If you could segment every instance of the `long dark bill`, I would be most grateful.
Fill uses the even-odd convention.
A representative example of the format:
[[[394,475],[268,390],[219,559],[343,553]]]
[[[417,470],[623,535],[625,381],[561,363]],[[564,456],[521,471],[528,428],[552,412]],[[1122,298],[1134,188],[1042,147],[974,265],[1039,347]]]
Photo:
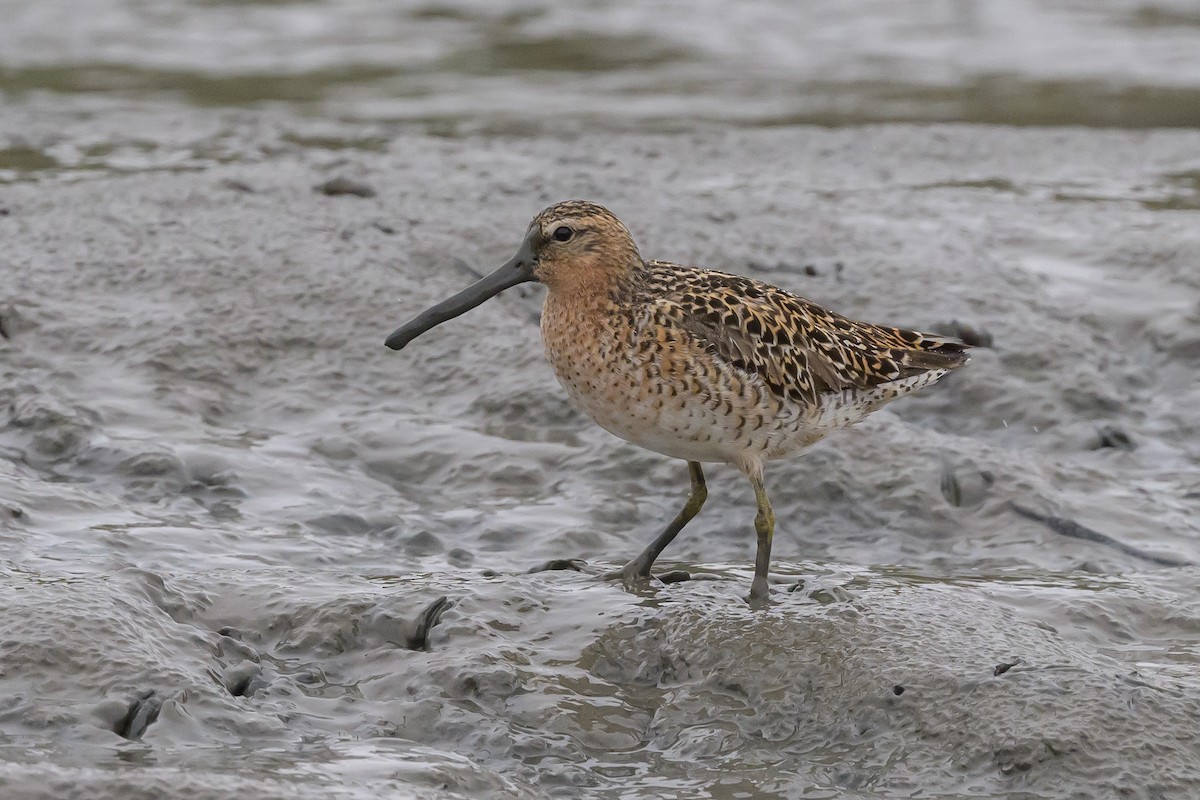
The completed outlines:
[[[533,270],[536,264],[531,237],[527,237],[515,256],[498,269],[450,298],[427,309],[391,333],[385,341],[386,346],[394,350],[400,350],[417,337],[435,327],[472,309],[506,289],[522,283],[536,280]]]

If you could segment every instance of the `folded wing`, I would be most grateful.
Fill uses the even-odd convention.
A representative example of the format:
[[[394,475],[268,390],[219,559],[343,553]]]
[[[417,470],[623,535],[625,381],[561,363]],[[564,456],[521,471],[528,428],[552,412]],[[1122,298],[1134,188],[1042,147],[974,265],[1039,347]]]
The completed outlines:
[[[709,270],[695,270],[683,286],[677,270],[670,276],[674,286],[658,295],[655,311],[704,345],[711,355],[748,374],[759,376],[774,394],[805,404],[820,405],[822,395],[850,390],[867,390],[918,376],[922,373],[955,369],[968,361],[968,346],[950,337],[856,322],[821,307],[805,299],[752,279]]]

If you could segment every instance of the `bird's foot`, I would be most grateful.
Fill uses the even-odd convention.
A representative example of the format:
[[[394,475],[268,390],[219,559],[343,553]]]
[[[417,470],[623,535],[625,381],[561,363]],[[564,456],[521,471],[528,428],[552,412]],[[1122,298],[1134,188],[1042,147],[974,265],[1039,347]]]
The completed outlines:
[[[768,584],[766,579],[760,575],[756,575],[752,582],[751,589],[749,595],[746,599],[751,608],[756,610],[768,608],[771,604],[770,595]]]
[[[624,566],[621,570],[608,573],[602,576],[604,580],[620,580],[626,588],[633,589],[644,586],[655,580],[665,584],[679,583],[691,579],[691,574],[684,570],[672,570],[655,576],[651,573],[650,565],[644,565],[635,559]]]

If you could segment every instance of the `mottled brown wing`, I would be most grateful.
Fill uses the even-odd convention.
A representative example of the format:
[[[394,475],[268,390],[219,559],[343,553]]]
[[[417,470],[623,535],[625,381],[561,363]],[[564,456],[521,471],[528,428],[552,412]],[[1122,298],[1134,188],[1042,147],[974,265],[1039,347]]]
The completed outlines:
[[[661,313],[706,346],[710,353],[740,370],[759,376],[776,395],[811,404],[818,403],[821,395],[848,389],[865,389],[930,370],[955,368],[966,362],[966,345],[950,338],[856,322],[836,314],[805,299],[753,279],[707,270],[690,270],[687,281],[681,286],[676,265],[664,265],[672,268],[672,287],[660,295],[656,303]]]

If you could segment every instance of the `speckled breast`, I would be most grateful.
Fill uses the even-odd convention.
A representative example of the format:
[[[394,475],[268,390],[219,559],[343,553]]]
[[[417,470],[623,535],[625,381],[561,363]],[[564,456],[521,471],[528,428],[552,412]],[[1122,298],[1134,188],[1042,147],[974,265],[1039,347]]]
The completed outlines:
[[[737,463],[789,456],[822,437],[812,435],[804,410],[774,398],[760,381],[716,363],[697,343],[681,331],[638,325],[628,315],[585,313],[557,305],[548,296],[542,319],[542,333],[546,356],[572,404],[609,432],[635,444],[671,457],[696,461]]]

